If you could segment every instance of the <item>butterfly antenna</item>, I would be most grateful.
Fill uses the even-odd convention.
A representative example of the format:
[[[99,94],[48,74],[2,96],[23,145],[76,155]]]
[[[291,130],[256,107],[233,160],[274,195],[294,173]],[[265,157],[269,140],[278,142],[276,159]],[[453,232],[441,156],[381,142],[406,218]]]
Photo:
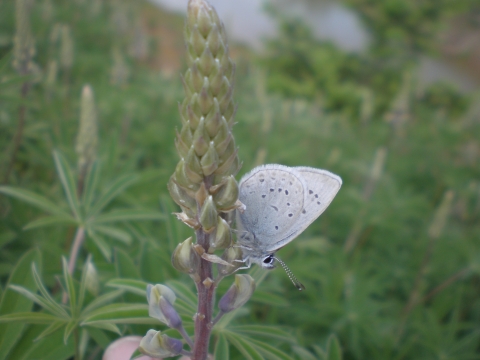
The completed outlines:
[[[283,261],[276,257],[274,259],[278,261],[287,274],[289,278],[297,289],[300,291],[305,290],[305,286],[300,282],[298,280],[292,272]]]

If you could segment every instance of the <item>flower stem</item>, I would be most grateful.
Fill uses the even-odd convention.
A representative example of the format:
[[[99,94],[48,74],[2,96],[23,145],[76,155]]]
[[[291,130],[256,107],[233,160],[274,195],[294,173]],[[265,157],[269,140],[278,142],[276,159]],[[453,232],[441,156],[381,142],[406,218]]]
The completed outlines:
[[[204,280],[212,279],[212,263],[200,258],[198,273],[200,275],[200,279],[196,284],[198,296],[198,307],[195,319],[195,340],[192,359],[197,360],[206,360],[208,355],[209,342],[210,338],[215,288],[215,284],[210,284]],[[202,229],[196,230],[197,242],[206,250],[208,250],[209,238],[209,234],[205,233]]]

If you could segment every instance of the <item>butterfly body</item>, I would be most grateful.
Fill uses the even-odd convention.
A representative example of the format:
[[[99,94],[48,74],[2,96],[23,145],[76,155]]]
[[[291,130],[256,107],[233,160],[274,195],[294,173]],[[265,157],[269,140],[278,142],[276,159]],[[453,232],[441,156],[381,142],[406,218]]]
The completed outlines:
[[[239,184],[239,199],[246,207],[243,212],[237,210],[236,217],[237,229],[239,233],[237,244],[242,250],[243,260],[247,266],[255,263],[267,269],[273,269],[275,260],[275,252],[293,240],[324,212],[335,196],[342,185],[342,179],[336,175],[324,170],[306,167],[290,167],[274,164],[260,166],[243,176]]]

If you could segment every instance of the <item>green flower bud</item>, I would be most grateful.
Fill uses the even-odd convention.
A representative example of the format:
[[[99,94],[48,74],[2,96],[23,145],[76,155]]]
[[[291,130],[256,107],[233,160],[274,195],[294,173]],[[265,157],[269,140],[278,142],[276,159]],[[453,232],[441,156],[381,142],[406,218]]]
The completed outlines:
[[[218,216],[218,220],[216,228],[215,235],[210,237],[210,246],[208,250],[209,253],[213,253],[215,251],[219,249],[224,249],[232,246],[232,238],[230,226],[228,224],[223,218],[219,217]]]
[[[96,112],[93,93],[92,89],[89,85],[85,85],[82,90],[81,100],[80,121],[76,144],[76,148],[75,148],[78,158],[78,167],[80,174],[88,169],[95,159],[97,154],[98,136],[98,129]]]
[[[193,146],[192,145],[185,159],[185,172],[187,176],[192,182],[197,183],[202,182],[204,173],[203,175],[202,171],[203,167],[200,162],[196,154]],[[208,173],[204,175],[209,175]]]
[[[193,145],[198,156],[203,156],[207,151],[209,146],[210,140],[210,138],[205,128],[204,118],[202,117],[199,122],[198,126],[193,135]]]
[[[217,99],[213,98],[212,106],[208,114],[206,115],[205,120],[205,125],[208,133],[210,137],[218,136],[217,134],[221,125],[222,115],[221,115]],[[228,127],[227,125],[227,130],[229,130]]]
[[[223,313],[227,313],[238,308],[242,306],[249,300],[253,293],[256,287],[254,279],[250,275],[244,274],[236,274],[235,277],[235,281],[230,288],[224,295],[220,300],[218,304],[219,308]]]
[[[85,265],[87,267],[86,271],[86,275],[85,282],[87,290],[91,292],[94,296],[97,296],[99,292],[99,280],[98,273],[95,267],[92,263],[92,262],[88,260]]]
[[[213,99],[210,93],[209,92],[209,82],[207,77],[205,77],[204,80],[203,86],[199,95],[199,99],[200,109],[203,116],[207,115],[210,111],[213,105]]]
[[[214,141],[216,148],[217,152],[220,154],[224,154],[232,138],[232,137],[229,126],[226,120],[222,115],[219,120],[216,136],[214,137]]]
[[[189,196],[189,194],[181,187],[176,184],[172,176],[169,181],[167,186],[170,194],[172,198],[178,205],[182,207],[183,210],[187,209],[195,215],[197,210],[197,205],[195,199]]]
[[[240,267],[244,265],[243,260],[243,255],[241,249],[238,247],[233,246],[227,248],[222,255],[222,259],[227,262],[234,266],[229,266],[218,264],[218,271],[221,276],[227,276],[237,271]]]
[[[197,266],[199,259],[197,252],[193,249],[192,242],[192,236],[178,245],[174,251],[172,257],[172,265],[179,271],[189,274],[193,274]]]
[[[205,232],[209,233],[214,229],[217,223],[217,212],[215,204],[214,204],[212,196],[209,196],[204,203],[200,211],[199,218],[200,223],[202,226]]]
[[[218,168],[219,160],[213,141],[211,141],[208,149],[204,156],[202,157],[200,162],[203,172],[204,176],[208,176],[214,173],[217,168]]]
[[[148,356],[156,358],[172,357],[180,354],[183,349],[183,344],[180,340],[168,337],[167,335],[161,334],[161,332],[153,330],[149,330],[146,335],[141,341],[139,347],[139,351]]]
[[[191,181],[187,176],[185,170],[185,163],[184,159],[181,159],[177,165],[174,175],[174,180],[177,184],[178,185],[184,188],[189,190],[194,191],[198,190],[199,186],[199,184]]]
[[[235,208],[235,203],[237,202],[239,193],[238,184],[233,176],[229,176],[226,180],[223,186],[221,186],[217,193],[213,197],[214,201],[217,206],[219,210],[229,211]]]

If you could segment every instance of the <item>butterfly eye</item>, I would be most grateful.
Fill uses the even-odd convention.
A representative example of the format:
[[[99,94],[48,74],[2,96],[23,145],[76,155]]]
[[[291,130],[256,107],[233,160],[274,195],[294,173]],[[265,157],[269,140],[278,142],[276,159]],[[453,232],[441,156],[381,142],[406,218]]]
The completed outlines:
[[[273,263],[274,259],[273,255],[270,255],[268,256],[263,259],[263,263],[265,264],[269,264],[271,265]]]

